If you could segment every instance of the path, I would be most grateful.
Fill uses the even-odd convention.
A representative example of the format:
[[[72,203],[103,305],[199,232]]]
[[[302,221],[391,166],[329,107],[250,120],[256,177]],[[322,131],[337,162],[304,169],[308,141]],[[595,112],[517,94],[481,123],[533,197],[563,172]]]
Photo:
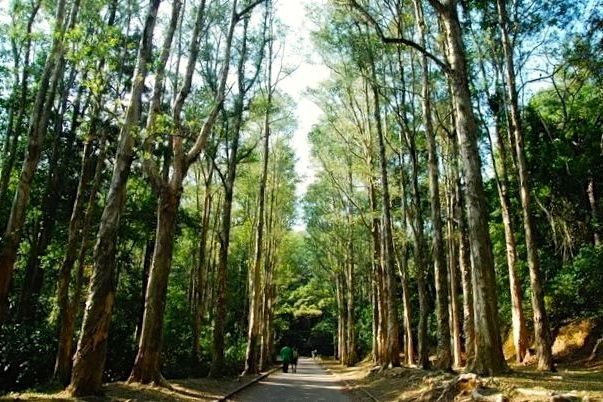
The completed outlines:
[[[336,378],[311,359],[304,359],[300,358],[298,366],[297,373],[292,373],[290,369],[288,373],[276,372],[258,383],[251,386],[247,389],[235,395],[230,401],[318,401],[341,402],[349,402],[350,400],[347,395],[343,393],[344,387]]]

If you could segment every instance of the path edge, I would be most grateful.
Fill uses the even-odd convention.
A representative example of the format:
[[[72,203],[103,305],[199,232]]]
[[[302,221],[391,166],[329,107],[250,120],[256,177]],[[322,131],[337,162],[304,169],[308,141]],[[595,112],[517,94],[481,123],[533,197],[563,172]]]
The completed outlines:
[[[279,367],[275,367],[270,370],[247,382],[243,384],[234,390],[223,396],[215,400],[214,402],[223,402],[225,401],[246,388],[256,383],[272,374],[280,369]]]

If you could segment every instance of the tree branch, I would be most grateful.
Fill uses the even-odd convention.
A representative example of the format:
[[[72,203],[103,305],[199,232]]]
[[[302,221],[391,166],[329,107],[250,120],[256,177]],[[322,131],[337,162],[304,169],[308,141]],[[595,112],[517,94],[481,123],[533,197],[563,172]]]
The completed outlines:
[[[449,74],[451,70],[450,66],[445,62],[422,46],[411,40],[401,37],[392,37],[386,36],[382,28],[373,16],[355,0],[348,0],[351,6],[362,14],[375,29],[382,42],[386,44],[400,44],[411,48],[423,54],[430,59],[446,73]],[[434,1],[442,7],[445,7],[436,0],[431,0],[430,3]]]
[[[255,1],[236,14],[236,17],[237,21],[244,17],[247,13],[251,12],[256,6],[265,1],[266,0],[257,0]]]

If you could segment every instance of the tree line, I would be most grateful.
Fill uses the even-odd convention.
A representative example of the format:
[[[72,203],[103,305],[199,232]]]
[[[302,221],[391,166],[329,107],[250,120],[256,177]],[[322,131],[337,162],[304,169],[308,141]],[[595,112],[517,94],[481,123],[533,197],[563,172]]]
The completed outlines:
[[[162,2],[60,0],[53,2],[15,0],[8,5],[9,20],[2,25],[2,80],[0,222],[4,229],[0,245],[0,315],[4,370],[2,389],[25,387],[51,376],[73,395],[97,394],[104,380],[122,378],[129,369],[129,381],[169,386],[161,373],[166,369],[179,375],[206,372],[217,378],[237,369],[242,354],[245,358],[245,372],[256,373],[271,364],[274,344],[272,325],[276,268],[281,255],[279,239],[293,224],[296,175],[290,141],[294,123],[291,100],[277,88],[290,71],[283,63],[283,38],[277,34],[281,26],[271,0],[242,1],[178,0]],[[47,356],[36,358],[31,346],[56,354],[53,368]],[[247,351],[231,353],[249,338]],[[177,350],[172,362],[165,351]],[[249,323],[248,334],[241,328]]]
[[[495,374],[508,369],[502,337],[509,332],[515,361],[554,371],[553,336],[560,324],[577,317],[602,315],[601,189],[603,173],[601,123],[602,9],[591,0],[571,4],[566,1],[334,0],[310,7],[314,46],[331,72],[330,79],[308,92],[324,113],[308,135],[317,176],[301,200],[296,195],[295,151],[292,146],[296,104],[280,87],[292,71],[284,57],[289,37],[275,10],[287,5],[269,0],[195,0],[151,1],[12,0],[0,25],[0,298],[0,390],[21,389],[51,379],[76,396],[98,393],[104,381],[125,380],[169,386],[165,378],[256,373],[270,366],[280,343],[296,344],[302,352],[334,353],[345,365],[353,365],[368,354],[383,369],[403,364]],[[305,226],[303,233],[292,229],[301,210]]]
[[[464,367],[469,371],[489,375],[507,371],[502,337],[510,330],[516,362],[535,362],[539,370],[554,371],[553,330],[570,318],[600,314],[600,303],[561,312],[560,305],[575,304],[562,289],[567,286],[582,295],[589,292],[575,281],[601,283],[595,267],[601,262],[600,230],[601,134],[592,126],[601,116],[592,102],[602,96],[597,87],[601,62],[600,15],[594,3],[583,4],[584,16],[562,1],[541,2],[419,1],[333,1],[313,13],[319,27],[313,37],[331,73],[331,78],[312,94],[325,114],[310,136],[319,173],[305,200],[309,239],[314,246],[315,269],[332,278],[337,322],[335,351],[343,363],[351,366],[369,351],[375,364],[384,368],[408,364],[447,370]]]

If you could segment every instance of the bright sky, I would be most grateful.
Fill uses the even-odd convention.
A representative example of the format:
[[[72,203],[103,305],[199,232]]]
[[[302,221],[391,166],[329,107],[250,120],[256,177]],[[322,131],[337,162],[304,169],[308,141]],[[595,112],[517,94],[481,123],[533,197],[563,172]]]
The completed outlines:
[[[280,89],[290,95],[297,104],[296,116],[298,121],[298,127],[293,136],[293,148],[297,156],[296,170],[301,180],[297,190],[298,196],[302,196],[313,179],[313,172],[310,154],[310,147],[307,136],[310,130],[320,117],[321,112],[318,106],[304,93],[307,88],[315,87],[323,80],[327,79],[329,72],[328,68],[322,64],[320,57],[313,48],[310,38],[310,33],[313,29],[313,25],[306,15],[306,5],[322,3],[326,0],[280,0],[277,4],[278,16],[288,28],[286,41],[285,58],[287,65],[298,66],[294,73],[281,83]],[[296,230],[302,230],[304,226],[300,216],[295,227]]]

